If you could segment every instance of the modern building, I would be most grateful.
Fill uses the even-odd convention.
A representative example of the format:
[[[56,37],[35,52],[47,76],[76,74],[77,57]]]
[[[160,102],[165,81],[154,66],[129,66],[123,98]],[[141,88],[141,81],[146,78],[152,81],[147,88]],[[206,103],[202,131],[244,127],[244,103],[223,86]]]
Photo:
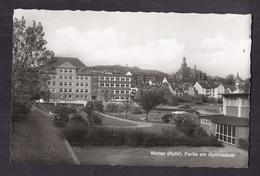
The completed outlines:
[[[249,134],[249,122],[250,102],[250,98],[248,93],[234,93],[230,94],[223,94],[223,114],[215,115],[200,115],[200,121],[201,127],[203,127],[209,135],[210,134],[216,136],[219,141],[230,144],[235,145],[239,145],[240,140],[244,140],[244,141],[248,142]]]
[[[86,71],[86,67],[80,60],[76,58],[66,57],[55,57],[56,61],[52,64],[51,72],[49,73],[50,79],[48,83],[49,90],[51,95],[50,102],[56,102],[65,103],[69,102],[74,103],[84,103],[84,101],[87,101],[91,99],[91,75],[87,74]]]
[[[107,73],[99,74],[98,77],[98,86],[97,91],[98,89],[97,96],[98,100],[107,101],[125,101],[130,100],[131,89],[131,85],[132,77],[131,79],[132,74],[129,72],[125,73],[127,74],[117,74]]]
[[[106,72],[102,72],[90,70],[77,58],[65,57],[55,57],[55,62],[51,66],[51,72],[49,73],[50,79],[48,82],[48,86],[51,96],[48,102],[69,103],[77,103],[84,104],[88,101],[94,100],[111,101],[122,101],[130,99],[131,81],[132,74],[129,71],[125,74],[115,74]]]

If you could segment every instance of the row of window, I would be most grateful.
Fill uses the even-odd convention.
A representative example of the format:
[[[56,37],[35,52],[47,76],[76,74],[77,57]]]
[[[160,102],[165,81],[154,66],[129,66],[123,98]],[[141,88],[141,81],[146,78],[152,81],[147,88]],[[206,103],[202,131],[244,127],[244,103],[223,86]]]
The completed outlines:
[[[106,93],[117,94],[129,94],[130,91],[128,90],[119,90],[121,91],[117,90],[113,90],[109,91],[109,90],[104,91],[106,90],[101,90],[102,93]]]
[[[60,87],[59,92],[66,92],[64,93],[70,92],[70,93],[74,92],[72,89],[62,88],[61,89]],[[88,93],[88,89],[76,89],[75,91],[77,93],[81,92],[82,93]],[[58,90],[55,89],[49,89],[49,91],[54,93]]]
[[[62,86],[73,86],[74,84],[75,83],[70,82],[60,82],[59,85]],[[75,84],[77,86],[88,86],[88,83],[81,83],[83,82],[79,83],[78,82],[76,83]],[[56,85],[56,82],[54,81],[50,82],[52,81],[48,81],[48,85]]]
[[[131,88],[131,84],[121,84],[107,83],[100,83],[100,87],[122,87]]]
[[[228,125],[224,124],[216,124],[216,136],[219,141],[226,142],[231,144],[235,144],[235,126]]]
[[[211,121],[210,120],[201,118],[200,121],[201,124],[207,125],[211,125]]]
[[[87,99],[87,95],[74,95],[68,94],[70,95],[65,94],[60,96],[62,97],[60,98],[70,98],[70,99],[74,98],[79,99],[77,98],[84,99],[82,98]]]
[[[110,81],[129,81],[130,83],[131,79],[132,78],[124,77],[108,77],[102,76],[98,78],[103,81],[103,80]]]
[[[64,75],[66,76],[62,75],[58,76],[54,75],[50,76],[53,78],[51,79],[57,79],[55,78],[64,79],[75,79],[72,75]],[[88,80],[88,76],[76,76],[77,81],[78,80]]]
[[[60,68],[59,71],[61,73],[72,73],[74,69],[72,69]]]

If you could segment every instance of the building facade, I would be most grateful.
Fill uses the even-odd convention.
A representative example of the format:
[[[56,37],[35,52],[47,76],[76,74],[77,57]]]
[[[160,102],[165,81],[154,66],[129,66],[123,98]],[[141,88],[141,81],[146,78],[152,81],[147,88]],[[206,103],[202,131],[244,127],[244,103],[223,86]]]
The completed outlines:
[[[55,57],[55,61],[52,65],[52,70],[49,74],[50,78],[48,82],[48,86],[50,93],[50,97],[49,102],[68,103],[77,103],[84,104],[88,101],[96,100],[109,101],[121,101],[130,100],[130,92],[131,88],[132,74],[129,72],[125,74],[114,74],[110,73],[98,72],[89,71],[85,65],[77,58],[63,57]]]
[[[233,93],[231,94],[223,94],[223,114],[215,115],[200,115],[200,121],[201,127],[203,127],[207,133],[216,136],[217,139],[222,142],[233,145],[239,145],[241,140],[248,142],[249,134],[249,120],[250,102],[249,93]]]

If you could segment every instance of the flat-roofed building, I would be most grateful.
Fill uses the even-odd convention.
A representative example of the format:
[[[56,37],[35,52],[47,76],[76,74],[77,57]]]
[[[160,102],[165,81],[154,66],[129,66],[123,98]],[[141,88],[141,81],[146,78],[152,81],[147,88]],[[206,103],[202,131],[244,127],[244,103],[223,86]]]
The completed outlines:
[[[250,101],[250,97],[248,93],[232,93],[228,94],[222,94],[223,98],[223,114],[209,115],[200,115],[200,123],[203,128],[210,134],[216,136],[219,141],[230,144],[235,145],[239,145],[241,140],[248,142],[249,134],[249,123]]]

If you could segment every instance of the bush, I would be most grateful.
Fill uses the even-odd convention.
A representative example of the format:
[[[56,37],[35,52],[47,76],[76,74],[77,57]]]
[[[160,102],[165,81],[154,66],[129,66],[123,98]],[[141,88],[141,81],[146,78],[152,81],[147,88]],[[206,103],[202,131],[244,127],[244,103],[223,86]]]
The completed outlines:
[[[13,105],[12,114],[12,119],[15,121],[20,121],[25,118],[26,114],[30,112],[30,108],[23,104],[19,102],[15,102]]]
[[[131,106],[130,112],[133,114],[143,114],[144,112],[142,108],[143,107],[137,106],[133,106],[132,108]]]
[[[97,113],[93,113],[92,115],[93,123],[97,125],[102,125],[102,116]]]
[[[70,141],[71,144],[76,145],[82,145],[82,143],[85,139],[85,137],[89,131],[89,123],[82,119],[82,117],[78,114],[74,114],[72,118],[68,123],[63,132],[64,135],[66,139]]]
[[[173,115],[169,114],[167,114],[163,116],[162,115],[161,120],[165,123],[169,123],[171,118],[173,118]]]
[[[249,144],[247,140],[241,138],[238,140],[238,144],[239,148],[241,148],[245,150],[248,150]]]
[[[103,101],[91,101],[87,102],[87,103],[85,107],[85,109],[86,109],[90,108],[92,111],[96,111],[103,112],[104,106],[102,102]]]
[[[123,104],[115,103],[108,103],[105,108],[105,111],[111,113],[118,113],[125,112],[125,106]]]

